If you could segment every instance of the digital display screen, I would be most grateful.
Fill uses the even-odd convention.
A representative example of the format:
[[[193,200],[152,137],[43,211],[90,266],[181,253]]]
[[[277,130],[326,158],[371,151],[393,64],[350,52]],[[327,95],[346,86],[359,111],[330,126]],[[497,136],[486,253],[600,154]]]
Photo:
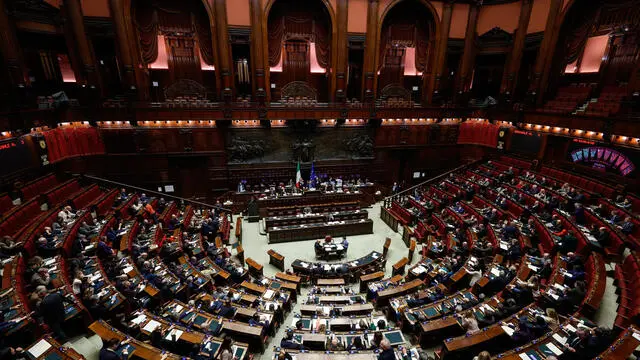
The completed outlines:
[[[618,172],[621,176],[626,176],[635,170],[635,166],[632,160],[624,154],[616,150],[610,148],[598,146],[589,146],[585,147],[580,147],[570,151],[570,157],[572,162],[576,163],[580,163],[584,165],[589,165],[595,170],[603,172],[607,170]]]
[[[31,143],[24,137],[13,139],[0,141],[0,163],[2,166],[3,173],[9,174],[32,166],[32,158],[29,143]]]
[[[542,142],[542,136],[537,133],[527,131],[515,130],[512,135],[511,140],[510,151],[524,153],[533,154],[537,154],[540,150]]]

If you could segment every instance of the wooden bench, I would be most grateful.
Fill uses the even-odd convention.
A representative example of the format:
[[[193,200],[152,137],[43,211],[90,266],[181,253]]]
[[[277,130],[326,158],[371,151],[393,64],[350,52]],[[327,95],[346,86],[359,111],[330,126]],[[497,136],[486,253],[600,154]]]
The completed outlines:
[[[271,249],[267,252],[269,256],[269,263],[273,265],[280,270],[283,271],[285,270],[284,260],[284,256],[283,256],[272,249]]]
[[[239,243],[243,242],[242,241],[242,218],[243,217],[239,216],[236,221],[235,235],[238,242]]]
[[[409,247],[408,258],[408,262],[411,263],[413,259],[414,254],[416,247],[416,241],[413,237],[411,240],[411,242]]]
[[[238,245],[237,250],[237,255],[236,255],[238,260],[242,263],[244,263],[244,250],[242,246],[243,245]]]
[[[300,276],[289,274],[283,272],[279,272],[275,274],[275,278],[279,280],[295,284],[296,285],[296,289],[298,293],[300,292],[301,280],[302,280]]]
[[[393,276],[398,275],[404,275],[406,266],[409,262],[410,261],[406,258],[408,257],[404,257],[392,266],[392,274]]]
[[[371,282],[378,281],[383,279],[385,275],[384,271],[379,271],[371,273],[360,276],[360,292],[362,293],[366,293],[368,288],[368,284]]]
[[[391,238],[389,238],[387,237],[384,244],[383,249],[383,257],[387,257],[388,251],[391,244]]]
[[[263,276],[263,265],[259,264],[251,258],[246,258],[246,263],[249,269],[249,273],[253,276],[259,278]]]

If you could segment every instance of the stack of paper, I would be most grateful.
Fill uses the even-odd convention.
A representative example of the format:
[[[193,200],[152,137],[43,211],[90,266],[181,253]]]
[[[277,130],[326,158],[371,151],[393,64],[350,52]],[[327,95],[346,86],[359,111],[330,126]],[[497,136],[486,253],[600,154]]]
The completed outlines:
[[[28,353],[30,353],[33,357],[37,359],[38,358],[48,350],[53,346],[49,343],[49,342],[44,339],[41,339],[41,340],[30,348],[28,349]]]
[[[151,320],[144,326],[143,330],[147,332],[152,332],[158,327],[162,324],[154,320]]]

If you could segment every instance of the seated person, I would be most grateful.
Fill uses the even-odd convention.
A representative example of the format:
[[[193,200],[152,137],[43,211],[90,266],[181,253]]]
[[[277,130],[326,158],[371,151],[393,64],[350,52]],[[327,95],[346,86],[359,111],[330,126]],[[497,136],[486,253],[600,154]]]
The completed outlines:
[[[562,237],[560,239],[557,243],[558,249],[561,253],[564,253],[575,252],[577,248],[578,242],[578,238],[574,235],[573,231],[567,231],[565,235]]]
[[[611,212],[611,215],[608,220],[610,223],[615,224],[619,223],[622,220],[617,211],[616,212],[615,210]]]
[[[576,203],[575,206],[574,214],[574,218],[576,223],[581,225],[585,224],[586,220],[585,211],[581,203]]]
[[[344,346],[336,337],[332,337],[334,338],[331,338],[330,342],[327,348],[327,350],[332,351],[342,351],[344,350]]]
[[[0,240],[0,258],[5,258],[17,253],[23,246],[23,242],[15,242],[11,236],[5,235]]]
[[[634,224],[632,221],[631,217],[626,217],[624,221],[620,227],[620,231],[624,234],[627,235],[631,235],[634,231]]]
[[[611,242],[610,235],[606,228],[604,227],[599,227],[597,232],[594,236],[597,241],[599,246],[603,248],[605,248],[609,246]]]

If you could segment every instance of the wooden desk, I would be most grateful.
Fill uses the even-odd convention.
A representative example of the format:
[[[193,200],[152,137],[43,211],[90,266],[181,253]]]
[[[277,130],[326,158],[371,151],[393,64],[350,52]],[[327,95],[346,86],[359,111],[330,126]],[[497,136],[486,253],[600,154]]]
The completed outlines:
[[[284,256],[283,256],[272,249],[271,249],[267,252],[269,256],[269,263],[273,265],[280,270],[283,271],[285,270],[284,260]]]
[[[291,264],[291,266],[296,274],[303,274],[315,278],[320,278],[325,277],[328,275],[333,276],[333,274],[322,271],[318,272],[318,265],[323,267],[327,265],[334,266],[339,266],[346,265],[349,272],[347,275],[351,275],[355,276],[359,271],[366,269],[369,271],[374,271],[383,270],[387,260],[379,252],[373,251],[371,253],[358,259],[340,264],[333,263],[329,264],[325,263],[319,263],[321,264],[307,262],[299,259],[294,260]]]
[[[337,308],[341,309],[342,315],[346,316],[351,315],[363,315],[371,313],[374,309],[373,304],[369,303],[359,304],[340,306],[333,306],[333,308]],[[300,311],[302,315],[310,315],[321,314],[323,310],[323,306],[312,304],[307,305],[300,305]]]
[[[68,347],[64,347],[49,335],[48,335],[41,338],[29,347],[25,349],[25,352],[29,354],[30,358],[40,359],[44,360],[50,358],[54,359],[77,360],[84,359],[86,358],[73,349]],[[33,356],[37,354],[40,356]]]
[[[324,279],[318,278],[316,284],[319,286],[341,286],[345,285],[345,281],[343,278],[331,279]]]
[[[164,354],[166,358],[178,360],[182,358],[174,354],[165,352],[148,344],[139,341],[125,334],[114,328],[102,320],[98,320],[90,325],[89,328],[91,330],[97,335],[101,337],[104,342],[114,338],[122,341],[126,339],[129,340],[129,345],[133,346],[133,352],[128,353],[130,357],[134,356],[139,357],[145,360],[156,360],[162,358]]]
[[[236,256],[241,263],[245,263],[244,250],[241,244],[236,248],[237,253]]]
[[[386,238],[385,241],[383,248],[383,257],[387,257],[388,251],[391,244],[391,240],[390,238]]]
[[[640,340],[632,335],[636,334],[636,336],[640,335],[640,329],[633,325],[620,334],[617,340],[602,353],[600,354],[599,358],[603,360],[624,360],[629,358],[630,356],[640,344]]]
[[[307,205],[312,206],[312,210],[320,203],[328,205],[331,203],[337,204],[338,203],[360,203],[365,199],[365,195],[362,189],[357,193],[339,193],[335,192],[331,193],[324,193],[320,191],[307,191],[301,196],[290,196],[275,198],[259,199],[257,202],[259,206],[259,212],[261,217],[265,217],[268,213],[274,210],[269,208],[280,207],[301,208]],[[254,192],[251,196],[256,195]]]
[[[405,268],[409,261],[408,258],[404,257],[392,266],[392,275],[403,275],[405,272]]]
[[[267,289],[266,287],[255,284],[247,281],[243,281],[240,286],[246,289],[250,292],[257,295],[262,295]]]
[[[411,239],[411,241],[408,254],[408,262],[411,263],[413,259],[414,254],[416,247],[416,241],[415,239]]]
[[[275,227],[268,233],[269,243],[276,243],[325,238],[326,234],[330,234],[336,238],[347,236],[369,234],[373,234],[373,221],[370,219],[363,219],[359,220],[346,220],[338,222],[330,222],[314,224],[293,225],[282,227]]]
[[[254,277],[261,278],[263,275],[263,265],[259,264],[252,259],[247,257],[246,262],[246,263],[249,269],[250,275],[251,273]]]
[[[299,294],[300,290],[301,282],[301,277],[297,276],[298,275],[287,274],[283,272],[279,272],[275,274],[275,278],[286,282],[295,284],[296,286],[296,290]]]
[[[251,341],[249,345],[255,344],[258,351],[264,352],[263,331],[263,326],[251,326],[247,324],[234,321],[224,320],[222,327],[222,331],[225,331],[231,334],[235,334],[243,339],[247,339]]]
[[[364,293],[367,291],[368,285],[371,282],[378,281],[384,278],[385,273],[382,271],[379,271],[368,274],[362,275],[360,278],[360,290],[358,290],[362,293]]]
[[[377,304],[380,306],[387,303],[389,299],[400,296],[405,295],[411,292],[417,291],[418,289],[424,285],[421,279],[415,279],[399,286],[386,289],[378,292],[377,297]]]

